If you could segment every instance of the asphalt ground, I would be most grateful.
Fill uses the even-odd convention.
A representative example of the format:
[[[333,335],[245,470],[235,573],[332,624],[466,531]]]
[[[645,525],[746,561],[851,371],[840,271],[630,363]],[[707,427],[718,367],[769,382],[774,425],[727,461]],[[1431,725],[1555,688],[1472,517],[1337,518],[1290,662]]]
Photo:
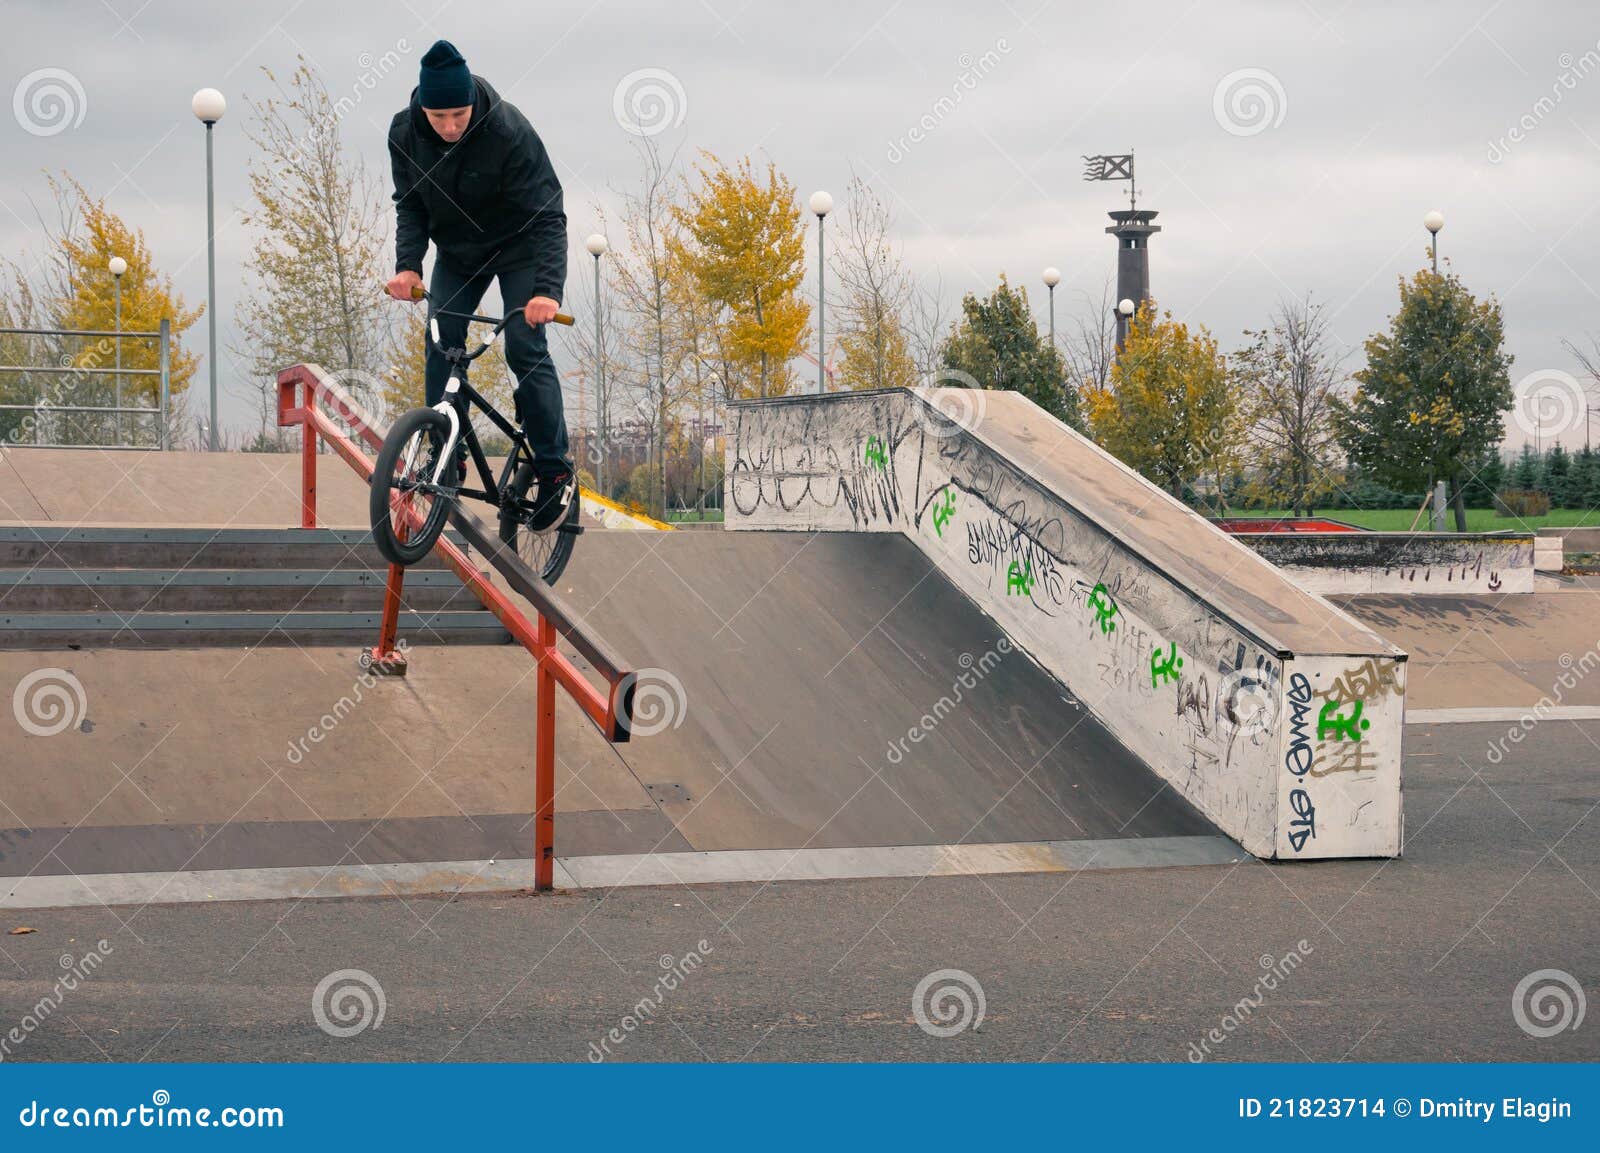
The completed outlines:
[[[576,894],[349,900],[46,910],[9,914],[0,931],[0,1035],[49,998],[63,966],[107,942],[99,967],[9,1047],[5,1060],[641,1060],[1366,1060],[1597,1060],[1600,1032],[1591,1025],[1536,1039],[1518,1026],[1512,991],[1530,973],[1553,968],[1574,976],[1593,1001],[1600,972],[1600,722],[1544,721],[1494,765],[1489,751],[1506,725],[1412,726],[1406,746],[1407,850],[1401,859],[1030,875],[622,889]],[[372,1012],[344,1000],[362,1031],[338,1038],[320,1028],[313,1008],[316,986],[340,970],[359,970]],[[936,1027],[938,1003],[969,1025],[948,1037],[921,1028],[912,1001],[918,983],[942,970],[933,987],[961,983],[973,1012],[950,995],[924,1011]]]

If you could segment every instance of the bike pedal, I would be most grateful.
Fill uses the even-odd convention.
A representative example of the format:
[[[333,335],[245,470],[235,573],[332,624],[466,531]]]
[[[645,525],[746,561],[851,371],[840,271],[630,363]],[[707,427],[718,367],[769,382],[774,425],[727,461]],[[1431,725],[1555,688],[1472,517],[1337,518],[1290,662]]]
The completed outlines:
[[[585,530],[584,526],[575,524],[563,524],[557,527],[557,532],[566,533],[572,535],[581,535]]]

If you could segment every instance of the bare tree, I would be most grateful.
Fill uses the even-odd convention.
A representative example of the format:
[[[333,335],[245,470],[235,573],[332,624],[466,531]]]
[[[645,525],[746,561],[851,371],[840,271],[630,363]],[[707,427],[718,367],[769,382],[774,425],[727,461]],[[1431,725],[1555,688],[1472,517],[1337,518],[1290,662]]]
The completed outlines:
[[[286,85],[263,68],[276,93],[249,103],[252,116],[246,133],[258,151],[248,165],[253,204],[244,217],[255,237],[246,266],[254,281],[235,313],[241,346],[233,351],[249,368],[263,433],[271,426],[277,370],[300,361],[314,361],[345,377],[344,383],[360,402],[373,409],[380,403],[383,376],[395,354],[388,310],[380,290],[387,276],[388,212],[381,185],[358,155],[345,152],[340,139],[339,112],[320,75],[302,59]]]
[[[638,343],[632,330],[633,316],[625,310],[609,307],[617,298],[613,285],[602,291],[602,300],[596,301],[592,274],[569,278],[568,302],[577,301],[572,309],[576,315],[590,317],[589,323],[578,323],[562,340],[563,347],[570,349],[581,379],[574,380],[569,372],[565,391],[583,390],[583,398],[577,401],[576,410],[584,412],[591,424],[586,436],[586,450],[580,466],[589,468],[602,494],[610,497],[617,489],[617,482],[628,478],[614,476],[609,451],[609,431],[614,427],[617,412],[639,373],[631,355]],[[593,319],[599,312],[602,317],[603,340],[597,349]],[[570,425],[575,406],[572,400],[563,399]],[[604,227],[604,214],[598,214]]]
[[[952,318],[945,297],[941,273],[936,268],[931,277],[912,282],[907,298],[905,311],[908,340],[918,380],[925,384],[934,382],[943,364],[942,349],[948,337]]]
[[[1233,359],[1250,422],[1250,437],[1257,450],[1259,469],[1254,482],[1268,500],[1279,501],[1299,515],[1310,516],[1314,497],[1331,487],[1336,442],[1331,418],[1333,401],[1344,378],[1344,353],[1338,350],[1330,330],[1326,307],[1309,297],[1281,302],[1272,314],[1269,329],[1245,332],[1252,342]]]
[[[610,264],[619,309],[631,315],[629,329],[637,371],[635,382],[641,395],[641,417],[650,427],[651,457],[660,472],[653,504],[665,508],[665,448],[670,410],[679,381],[681,366],[680,346],[674,337],[675,323],[668,238],[674,226],[672,212],[676,153],[664,157],[655,137],[640,137],[633,142],[642,168],[639,183],[630,191],[621,193],[624,242]]]
[[[912,292],[912,283],[889,236],[894,221],[891,212],[865,182],[855,175],[849,182],[843,234],[833,249],[832,263],[840,290],[842,323],[839,340],[846,359],[840,378],[846,387],[855,389],[909,387],[915,383],[916,366],[909,345],[903,313]]]
[[[1114,309],[1115,302],[1112,281],[1108,276],[1103,282],[1098,302],[1086,292],[1081,293],[1084,307],[1075,316],[1065,336],[1061,352],[1066,363],[1069,387],[1075,389],[1080,397],[1108,386],[1116,354],[1116,325]]]
[[[1563,340],[1563,345],[1577,360],[1586,379],[1581,384],[1581,403],[1583,410],[1585,449],[1591,448],[1590,423],[1593,416],[1600,416],[1600,403],[1596,403],[1596,398],[1600,396],[1600,336],[1590,332],[1587,336],[1590,347],[1586,350],[1570,340]]]

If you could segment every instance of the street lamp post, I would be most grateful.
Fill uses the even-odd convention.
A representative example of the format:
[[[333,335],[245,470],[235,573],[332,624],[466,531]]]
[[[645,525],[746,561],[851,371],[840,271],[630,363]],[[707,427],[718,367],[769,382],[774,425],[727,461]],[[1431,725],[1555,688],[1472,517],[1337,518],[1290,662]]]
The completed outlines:
[[[1425,228],[1430,232],[1430,251],[1432,270],[1434,274],[1438,273],[1437,236],[1444,224],[1444,218],[1441,212],[1435,210],[1427,213],[1424,218]]]
[[[114,331],[116,377],[115,378],[115,403],[116,411],[114,423],[117,443],[121,444],[121,420],[123,400],[122,355],[121,332],[122,328],[121,280],[128,268],[126,260],[119,256],[113,256],[108,263],[108,269],[113,277],[114,285],[115,316]]]
[[[1116,353],[1119,361],[1126,340],[1128,325],[1136,310],[1136,306],[1133,300],[1129,298],[1124,298],[1116,305],[1117,322]]]
[[[809,209],[817,216],[818,225],[818,394],[825,392],[826,353],[825,348],[825,302],[824,291],[825,269],[824,236],[824,219],[833,207],[833,199],[829,192],[818,190],[809,197]]]
[[[208,357],[210,404],[209,449],[216,452],[218,431],[217,392],[217,308],[215,284],[215,234],[214,211],[213,127],[226,111],[226,100],[221,92],[213,88],[202,88],[194,94],[191,104],[193,114],[206,125],[207,227],[209,348]]]
[[[1051,349],[1056,348],[1054,296],[1054,292],[1061,279],[1061,272],[1056,268],[1052,266],[1043,270],[1042,278],[1048,290],[1049,304],[1049,330]]]
[[[604,234],[596,233],[588,236],[585,242],[586,250],[594,257],[595,336],[596,432],[599,445],[595,463],[596,467],[595,478],[597,488],[603,495],[606,491],[604,481],[605,471],[605,415],[603,407],[603,326],[601,296],[601,257],[608,251],[608,242]]]

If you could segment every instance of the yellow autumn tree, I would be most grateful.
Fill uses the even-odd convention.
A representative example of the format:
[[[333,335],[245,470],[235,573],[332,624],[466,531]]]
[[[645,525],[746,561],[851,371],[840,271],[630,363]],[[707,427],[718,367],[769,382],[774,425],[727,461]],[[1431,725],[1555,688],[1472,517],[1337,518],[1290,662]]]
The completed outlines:
[[[1147,300],[1131,323],[1122,354],[1104,387],[1092,387],[1084,394],[1089,429],[1100,445],[1148,478],[1181,498],[1186,487],[1203,477],[1218,478],[1233,467],[1245,434],[1236,396],[1230,387],[1226,360],[1204,326],[1193,331],[1167,313],[1159,317]]]
[[[799,293],[805,266],[804,231],[793,185],[769,161],[763,174],[758,174],[747,156],[732,168],[706,152],[696,171],[698,183],[672,211],[679,230],[669,240],[700,294],[727,310],[722,322],[724,346],[730,359],[749,368],[749,385],[744,394],[764,397],[785,394],[793,384],[790,360],[799,354],[809,331],[810,306]]]
[[[117,322],[117,285],[107,266],[113,257],[125,259],[128,268],[121,278],[121,330],[156,333],[162,319],[170,319],[172,340],[169,368],[170,396],[176,403],[186,391],[199,364],[199,354],[184,349],[179,338],[203,315],[204,307],[189,308],[173,288],[171,277],[159,272],[144,236],[70,176],[49,182],[69,224],[55,240],[62,289],[53,324],[66,330],[113,331]],[[111,405],[119,394],[124,407],[156,408],[159,404],[160,377],[136,373],[119,378],[98,373],[58,377],[52,400],[61,405]],[[82,369],[114,369],[117,365],[117,345],[121,344],[121,367],[130,370],[159,370],[159,341],[152,339],[66,338],[58,360]],[[52,437],[71,443],[156,443],[159,433],[154,417],[123,417],[120,430],[111,414],[76,414],[52,430]],[[174,432],[179,420],[169,419],[169,433]]]
[[[914,360],[903,324],[896,313],[880,311],[874,314],[870,323],[847,330],[838,340],[844,358],[839,374],[841,388],[851,390],[890,388],[915,388],[918,382]]]

